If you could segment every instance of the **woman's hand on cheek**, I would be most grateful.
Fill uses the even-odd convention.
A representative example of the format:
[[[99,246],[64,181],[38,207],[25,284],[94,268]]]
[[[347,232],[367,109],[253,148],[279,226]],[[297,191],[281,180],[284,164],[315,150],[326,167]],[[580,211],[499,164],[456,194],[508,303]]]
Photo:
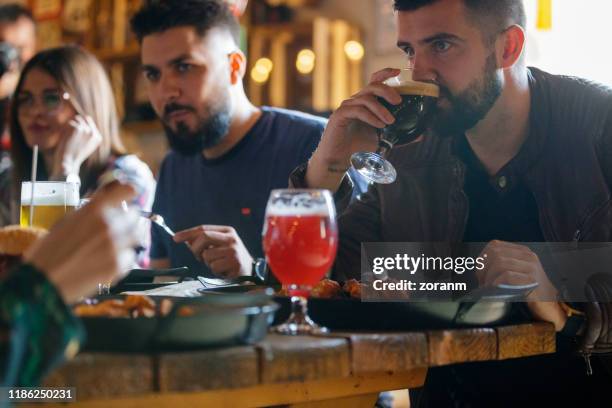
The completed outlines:
[[[55,156],[51,178],[57,179],[66,177],[71,174],[78,175],[82,164],[88,158],[97,150],[102,141],[102,136],[92,118],[88,116],[77,115],[68,122],[64,136],[58,145],[55,152]]]

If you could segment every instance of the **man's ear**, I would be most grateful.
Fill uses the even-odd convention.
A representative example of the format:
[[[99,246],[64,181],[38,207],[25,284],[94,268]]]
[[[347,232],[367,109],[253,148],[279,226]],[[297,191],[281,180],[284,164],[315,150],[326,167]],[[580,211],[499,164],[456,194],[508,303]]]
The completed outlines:
[[[498,40],[498,60],[500,68],[505,69],[514,66],[521,57],[524,50],[526,38],[524,29],[517,25],[512,25],[501,34]]]
[[[234,85],[243,79],[246,72],[246,57],[243,52],[238,50],[233,52],[229,55],[229,60],[230,74],[231,84]]]

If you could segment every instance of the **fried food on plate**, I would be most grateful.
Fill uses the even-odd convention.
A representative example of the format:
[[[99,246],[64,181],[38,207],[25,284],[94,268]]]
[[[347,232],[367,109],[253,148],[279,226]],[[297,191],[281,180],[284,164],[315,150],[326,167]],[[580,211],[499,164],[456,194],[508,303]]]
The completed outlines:
[[[323,279],[313,287],[309,295],[316,298],[334,299],[332,298],[346,298],[346,296],[356,299],[361,299],[363,289],[364,285],[355,279],[351,279],[345,282],[343,286],[342,286],[336,281],[328,279]],[[279,296],[289,296],[288,290],[284,286],[275,294]]]
[[[73,310],[76,315],[80,317],[124,317],[122,318],[153,317],[156,315],[156,306],[154,301],[148,296],[136,295],[129,295],[122,299],[109,299],[93,304],[82,304],[75,306]]]
[[[343,287],[344,292],[348,294],[351,298],[361,299],[362,290],[362,286],[363,286],[360,282],[354,279],[349,279],[351,280],[346,281]]]
[[[335,281],[328,279],[323,279],[316,285],[315,285],[311,291],[311,296],[321,298],[333,298],[338,297],[342,295],[342,289],[339,283]]]

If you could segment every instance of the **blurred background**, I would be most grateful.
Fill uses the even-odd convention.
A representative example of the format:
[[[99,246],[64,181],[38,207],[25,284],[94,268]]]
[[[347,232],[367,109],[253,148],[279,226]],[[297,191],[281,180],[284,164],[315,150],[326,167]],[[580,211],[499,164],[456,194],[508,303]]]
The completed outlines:
[[[249,59],[249,67],[245,82],[248,95],[255,104],[291,108],[326,116],[344,99],[357,91],[365,83],[372,72],[385,67],[403,67],[404,56],[395,46],[396,39],[392,0],[227,0],[233,7],[242,24],[242,47]],[[167,149],[161,127],[148,103],[139,67],[139,48],[127,22],[142,0],[32,0],[12,1],[0,0],[0,3],[20,3],[29,7],[38,23],[39,49],[67,43],[77,43],[94,52],[108,69],[123,122],[122,132],[129,149],[138,154],[156,172]],[[553,73],[576,75],[612,86],[612,57],[606,49],[612,3],[608,0],[524,0],[528,16],[528,39],[527,60],[529,65],[537,66]]]

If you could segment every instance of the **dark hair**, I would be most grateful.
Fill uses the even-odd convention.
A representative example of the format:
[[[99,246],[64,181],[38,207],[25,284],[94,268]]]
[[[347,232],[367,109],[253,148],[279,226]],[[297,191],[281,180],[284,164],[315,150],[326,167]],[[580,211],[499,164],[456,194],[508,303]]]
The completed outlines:
[[[133,31],[141,43],[145,36],[152,34],[160,33],[172,28],[184,26],[194,27],[197,33],[202,37],[212,28],[219,27],[227,29],[238,45],[240,41],[240,26],[227,4],[221,0],[148,0],[144,6],[133,16],[130,22]]]
[[[526,17],[523,4],[523,0],[462,0],[468,12],[468,16],[476,25],[480,27],[486,41],[488,41],[495,37],[501,31],[514,24],[526,28]],[[439,1],[440,0],[394,0],[394,8],[399,11],[412,11]]]
[[[70,103],[79,115],[91,117],[100,131],[102,141],[99,147],[81,166],[80,175],[82,182],[81,190],[82,194],[94,188],[98,178],[107,166],[109,160],[126,152],[120,137],[118,118],[113,92],[105,70],[101,64],[92,54],[77,46],[64,46],[41,51],[25,64],[14,95],[19,94],[27,77],[33,69],[39,69],[54,78],[59,84],[62,90],[70,94]],[[18,190],[21,181],[29,180],[29,174],[32,163],[32,148],[27,144],[19,120],[19,104],[13,102],[10,113],[11,155],[14,165],[13,177],[14,187]],[[38,173],[42,181],[49,176],[39,160]]]
[[[0,23],[13,23],[23,17],[28,19],[34,23],[36,23],[30,11],[26,8],[19,4],[6,4],[4,5],[0,5]]]

